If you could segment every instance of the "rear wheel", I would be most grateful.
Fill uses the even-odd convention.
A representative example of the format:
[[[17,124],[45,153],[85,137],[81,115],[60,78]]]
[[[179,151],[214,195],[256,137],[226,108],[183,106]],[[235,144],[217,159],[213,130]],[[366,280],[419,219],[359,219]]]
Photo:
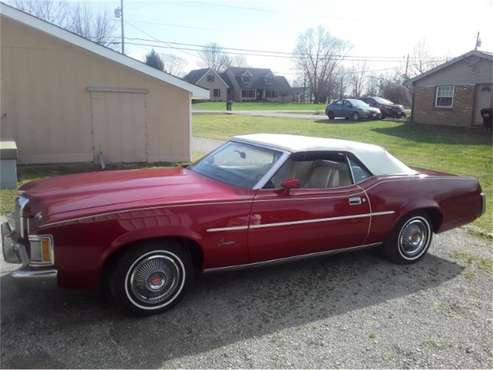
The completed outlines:
[[[360,116],[358,112],[354,112],[351,117],[353,119],[351,120],[358,121],[360,118]]]
[[[191,259],[189,252],[175,241],[154,242],[145,242],[126,251],[119,259],[110,277],[110,284],[111,292],[116,302],[131,312],[140,315],[149,315],[162,312],[174,306],[180,300],[191,285],[193,271]]]
[[[402,264],[408,264],[416,262],[424,256],[428,250],[432,240],[433,230],[428,216],[424,213],[416,213],[406,217],[399,222],[395,228],[392,234],[384,244],[384,252],[385,256],[395,263]]]

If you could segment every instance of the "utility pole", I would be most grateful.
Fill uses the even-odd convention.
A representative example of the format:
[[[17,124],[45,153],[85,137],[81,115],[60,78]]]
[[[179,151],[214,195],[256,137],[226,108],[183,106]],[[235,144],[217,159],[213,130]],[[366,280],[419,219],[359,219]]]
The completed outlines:
[[[404,78],[407,80],[408,79],[408,75],[409,61],[409,54],[407,54],[406,61],[405,70],[405,74]]]
[[[477,48],[481,46],[480,33],[481,32],[477,32],[475,47],[474,51],[475,50],[479,49]]]
[[[121,53],[124,54],[125,54],[125,48],[124,44],[125,40],[124,35],[124,11],[123,0],[120,0],[120,7],[115,9],[114,13],[116,18],[120,18],[121,28]]]

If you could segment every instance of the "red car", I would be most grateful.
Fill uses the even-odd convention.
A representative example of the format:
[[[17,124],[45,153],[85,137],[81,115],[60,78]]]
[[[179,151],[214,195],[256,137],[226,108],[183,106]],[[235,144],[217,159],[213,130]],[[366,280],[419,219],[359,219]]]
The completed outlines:
[[[477,179],[408,167],[379,146],[349,141],[286,135],[257,134],[236,137],[189,167],[98,172],[49,178],[29,183],[20,187],[15,218],[1,227],[5,261],[24,265],[11,276],[20,279],[56,277],[61,287],[88,288],[107,282],[116,301],[138,314],[152,314],[170,308],[184,295],[197,272],[242,267],[363,248],[379,248],[391,261],[404,264],[416,262],[426,254],[433,235],[473,221],[484,212],[485,199]]]

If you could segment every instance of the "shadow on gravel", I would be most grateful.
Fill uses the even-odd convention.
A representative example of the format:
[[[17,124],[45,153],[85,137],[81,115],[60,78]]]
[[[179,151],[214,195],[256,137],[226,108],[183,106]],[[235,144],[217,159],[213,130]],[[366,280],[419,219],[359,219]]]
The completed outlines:
[[[1,367],[67,367],[156,368],[167,360],[200,353],[250,338],[261,336],[377,304],[438,286],[460,274],[463,268],[457,264],[430,254],[417,265],[401,266],[388,263],[370,251],[363,251],[287,264],[234,272],[224,272],[205,275],[200,278],[195,289],[176,307],[167,313],[146,318],[128,318],[96,293],[63,290],[52,287],[19,288],[8,275],[1,278],[1,338]]]

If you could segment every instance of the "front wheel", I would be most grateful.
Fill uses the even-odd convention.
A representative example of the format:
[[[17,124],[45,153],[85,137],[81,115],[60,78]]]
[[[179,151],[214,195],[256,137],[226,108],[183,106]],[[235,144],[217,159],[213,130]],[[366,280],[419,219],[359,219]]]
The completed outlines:
[[[424,256],[428,250],[432,240],[433,231],[430,220],[425,213],[416,213],[403,219],[398,223],[390,237],[385,241],[383,250],[386,257],[392,261],[399,264],[410,264],[416,262]]]
[[[189,252],[174,241],[153,242],[136,245],[125,252],[119,259],[110,277],[110,286],[113,297],[117,303],[132,313],[140,315],[149,315],[162,312],[174,306],[184,295],[191,283],[193,271],[191,259]]]
[[[354,112],[351,117],[353,121],[358,121],[360,118],[360,116],[358,112]]]
[[[328,117],[330,120],[334,120],[335,119],[335,115],[334,113],[329,111],[328,113]]]

